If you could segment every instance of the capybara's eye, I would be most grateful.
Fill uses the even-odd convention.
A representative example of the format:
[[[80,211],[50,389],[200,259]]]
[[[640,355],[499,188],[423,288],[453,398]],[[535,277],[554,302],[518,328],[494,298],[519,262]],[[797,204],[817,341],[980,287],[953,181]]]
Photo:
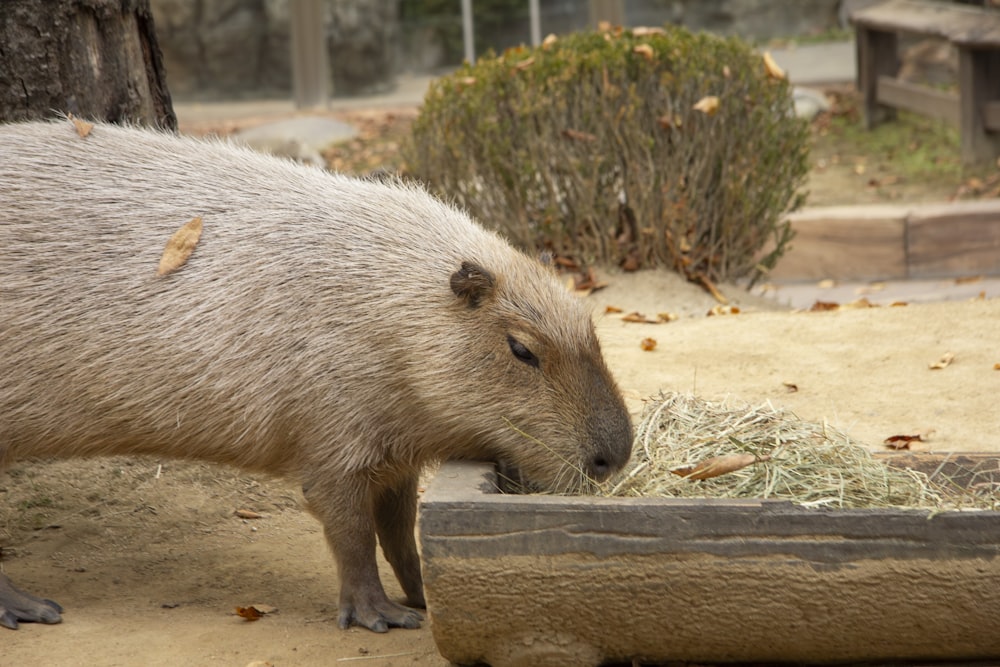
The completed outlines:
[[[507,340],[512,352],[517,359],[533,367],[539,367],[539,359],[524,345],[513,337],[508,335]]]

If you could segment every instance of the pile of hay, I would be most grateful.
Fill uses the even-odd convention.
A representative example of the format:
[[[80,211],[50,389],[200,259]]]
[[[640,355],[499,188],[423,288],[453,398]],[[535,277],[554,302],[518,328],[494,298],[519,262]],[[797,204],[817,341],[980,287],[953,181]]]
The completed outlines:
[[[731,401],[713,403],[686,394],[666,393],[648,402],[638,427],[632,462],[621,476],[605,485],[605,495],[617,496],[707,498],[762,498],[785,499],[807,507],[874,508],[896,507],[941,509],[946,503],[941,488],[930,482],[924,473],[891,467],[874,458],[868,448],[851,440],[847,435],[824,424],[806,422],[767,403],[758,407]]]

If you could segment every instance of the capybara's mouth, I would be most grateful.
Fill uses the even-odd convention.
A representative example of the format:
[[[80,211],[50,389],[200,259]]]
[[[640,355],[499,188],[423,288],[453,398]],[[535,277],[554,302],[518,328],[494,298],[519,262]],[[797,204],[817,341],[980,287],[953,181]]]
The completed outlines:
[[[525,475],[517,465],[500,460],[497,464],[498,482],[499,488],[502,493],[516,494],[533,494],[537,493],[550,494],[565,494],[570,495],[593,494],[598,487],[597,482],[568,467],[556,479],[546,483]]]

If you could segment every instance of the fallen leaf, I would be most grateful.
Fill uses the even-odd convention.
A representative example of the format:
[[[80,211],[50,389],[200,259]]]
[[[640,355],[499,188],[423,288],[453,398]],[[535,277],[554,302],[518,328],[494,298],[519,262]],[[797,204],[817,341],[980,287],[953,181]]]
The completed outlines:
[[[954,361],[955,355],[952,353],[948,352],[943,354],[940,359],[936,362],[929,365],[929,369],[936,370],[943,369],[950,365]]]
[[[832,311],[840,309],[840,305],[835,302],[831,302],[821,301],[817,300],[809,309],[811,312]]]
[[[682,127],[682,118],[678,115],[671,116],[667,115],[663,115],[657,119],[657,123],[664,129],[678,128]]]
[[[235,515],[240,518],[247,519],[259,519],[263,517],[263,515],[248,509],[238,509],[235,511]]]
[[[159,276],[164,276],[183,266],[192,253],[200,238],[202,231],[202,217],[196,217],[180,227],[169,239],[162,255],[157,272]]]
[[[746,453],[740,453],[713,457],[692,465],[684,465],[670,469],[670,473],[692,480],[702,480],[712,478],[739,470],[755,463],[769,461],[770,457],[766,455],[760,457]]]
[[[566,129],[562,131],[563,136],[571,139],[588,142],[596,141],[597,137],[595,135],[588,133],[571,129]]]
[[[256,621],[263,617],[263,614],[253,606],[247,607],[236,607],[235,610],[236,614],[249,622]]]
[[[993,370],[1000,371],[1000,363],[995,363],[993,367]]]
[[[703,113],[710,116],[714,115],[718,111],[720,104],[720,99],[716,96],[705,96],[692,106],[692,108]]]
[[[903,307],[908,305],[908,302],[900,301],[895,301],[890,304],[890,307]]]
[[[72,122],[78,135],[82,138],[86,138],[90,133],[94,126],[94,124],[76,117],[71,114],[67,114],[67,116]]]
[[[661,35],[665,34],[665,29],[658,27],[653,27],[641,26],[631,29],[633,36],[638,37],[653,35]]]
[[[765,51],[762,57],[766,71],[768,76],[774,79],[786,79],[786,74],[782,68],[776,63],[770,53]]]
[[[580,269],[579,263],[574,259],[570,257],[557,256],[553,260],[554,263],[561,268],[575,271]]]
[[[622,313],[623,311],[622,309],[612,305],[608,305],[605,309],[605,314],[613,314]]]
[[[632,312],[626,315],[621,319],[625,322],[638,323],[657,324],[659,321],[650,319],[641,313],[637,312]]]
[[[876,307],[876,304],[874,304],[864,297],[848,303],[843,306],[844,308],[857,309],[862,309]]]
[[[789,393],[794,393],[799,390],[798,385],[793,382],[785,381],[781,384],[787,389]]]
[[[679,319],[679,315],[675,313],[669,312],[662,312],[657,314],[657,319],[661,322],[667,323],[675,321]]]
[[[646,337],[640,342],[640,346],[642,350],[647,351],[653,351],[657,345],[657,341],[655,339]]]
[[[548,49],[558,41],[557,35],[551,33],[545,37],[541,44],[542,48],[546,50]]]
[[[888,437],[884,440],[884,444],[891,448],[896,450],[909,449],[912,442],[923,442],[924,440],[920,434],[916,434],[912,435],[896,435]]]
[[[633,52],[642,56],[648,61],[652,61],[655,55],[653,48],[647,44],[641,44],[633,47]]]
[[[524,70],[531,66],[534,62],[534,57],[530,57],[526,59],[515,64],[515,69],[520,70]]]
[[[740,309],[736,306],[719,304],[713,307],[707,312],[707,316],[729,315],[740,314]]]

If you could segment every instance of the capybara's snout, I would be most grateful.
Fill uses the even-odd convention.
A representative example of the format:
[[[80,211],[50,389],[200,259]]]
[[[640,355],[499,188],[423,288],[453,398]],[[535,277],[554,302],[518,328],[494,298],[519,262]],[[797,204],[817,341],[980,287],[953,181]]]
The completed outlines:
[[[584,455],[584,470],[588,477],[599,482],[605,481],[624,467],[630,458],[633,444],[633,429],[629,415],[621,399],[616,392],[609,392],[608,405],[605,409],[593,413],[589,420],[590,429],[593,434],[591,443]]]

